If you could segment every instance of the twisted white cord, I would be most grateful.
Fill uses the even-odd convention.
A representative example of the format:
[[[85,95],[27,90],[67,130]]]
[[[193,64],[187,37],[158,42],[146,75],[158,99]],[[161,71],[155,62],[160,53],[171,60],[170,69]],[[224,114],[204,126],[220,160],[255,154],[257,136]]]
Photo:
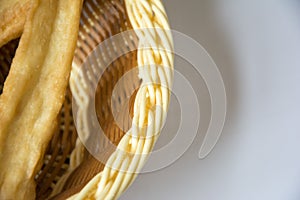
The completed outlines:
[[[117,149],[109,158],[103,171],[96,176],[77,194],[69,198],[71,199],[117,199],[122,193],[132,182],[144,164],[156,141],[160,133],[164,120],[165,120],[170,98],[170,89],[173,77],[173,56],[172,51],[173,45],[168,22],[165,12],[160,0],[125,0],[127,12],[131,23],[139,39],[138,56],[139,75],[142,80],[141,86],[137,93],[134,105],[134,112],[131,129],[124,136],[117,147]],[[85,92],[85,85],[87,84],[82,83],[82,88],[79,88],[78,84],[74,85],[71,77],[71,88],[77,104],[84,110],[86,105]],[[80,121],[78,128],[84,130],[85,125],[85,121]],[[81,111],[78,111],[80,116],[85,113]],[[88,119],[84,117],[80,119]]]

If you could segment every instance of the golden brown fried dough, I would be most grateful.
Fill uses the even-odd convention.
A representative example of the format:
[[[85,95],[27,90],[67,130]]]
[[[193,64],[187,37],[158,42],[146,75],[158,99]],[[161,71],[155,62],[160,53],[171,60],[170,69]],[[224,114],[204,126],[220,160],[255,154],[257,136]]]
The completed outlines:
[[[26,18],[26,17],[29,13],[31,9],[31,4],[30,0],[0,0],[0,47],[2,46],[11,40],[16,38],[20,36],[23,30]]]
[[[54,1],[50,0],[30,0],[31,10],[26,19],[24,30],[9,73],[5,83],[2,95],[0,97],[0,199],[35,199],[35,188],[34,177],[41,166],[44,153],[47,146],[52,136],[55,126],[56,118],[62,105],[64,98],[65,90],[67,86],[73,55],[75,49],[77,38],[82,0],[58,0]],[[0,32],[0,38],[3,33],[4,32]]]

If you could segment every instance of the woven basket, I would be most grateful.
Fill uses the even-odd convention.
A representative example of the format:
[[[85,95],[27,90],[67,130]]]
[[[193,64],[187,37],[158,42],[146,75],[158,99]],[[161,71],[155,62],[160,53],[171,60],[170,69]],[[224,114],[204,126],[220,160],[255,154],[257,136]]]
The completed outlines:
[[[36,185],[36,199],[116,199],[127,189],[143,166],[157,139],[166,116],[169,101],[173,70],[172,40],[166,15],[160,0],[86,0],[83,5],[80,23],[79,35],[73,63],[69,87],[66,94],[66,98],[58,118],[58,126],[46,151],[42,167],[35,177]],[[0,48],[0,95],[2,92],[2,88],[19,41],[17,38]],[[95,139],[90,124],[90,108],[95,108],[97,121],[108,141],[100,141]],[[106,151],[101,154],[100,162],[86,145],[96,148],[100,146]],[[117,44],[111,38],[116,35],[121,42]],[[95,86],[95,93],[90,91]],[[128,34],[120,34],[129,30]]]

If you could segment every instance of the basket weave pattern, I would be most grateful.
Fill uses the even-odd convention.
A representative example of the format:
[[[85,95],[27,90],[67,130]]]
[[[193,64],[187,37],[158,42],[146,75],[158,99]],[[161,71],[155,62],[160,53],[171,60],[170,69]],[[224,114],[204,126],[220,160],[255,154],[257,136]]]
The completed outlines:
[[[127,189],[143,166],[158,137],[167,113],[173,76],[173,56],[171,52],[173,47],[172,40],[169,30],[168,20],[160,0],[86,0],[83,5],[80,23],[79,35],[73,63],[70,81],[70,87],[67,91],[66,98],[58,118],[58,126],[44,156],[44,164],[35,178],[37,184],[36,193],[36,199],[45,199],[49,198],[56,199],[116,199]],[[102,155],[106,162],[100,162],[87,150],[77,134],[86,135],[87,140],[93,140],[88,126],[86,122],[90,116],[86,112],[89,101],[87,97],[91,96],[95,95],[95,107],[98,121],[104,133],[111,143],[115,145],[114,149],[109,149]],[[99,44],[115,35],[128,30],[135,30],[129,37],[123,37],[124,46],[108,46],[99,50],[94,58],[98,66],[88,65],[87,72],[88,76],[84,75],[81,70],[87,59]],[[0,48],[0,94],[19,40],[15,40]],[[73,118],[72,102],[77,106],[76,115],[76,129]],[[124,53],[107,66],[106,60],[123,52]],[[97,81],[96,94],[91,94],[89,88]],[[122,87],[118,88],[117,96],[113,95],[115,86],[122,81]],[[130,78],[123,81],[122,77],[131,70]],[[99,144],[104,141],[96,141],[97,145],[108,147],[107,143]],[[112,108],[118,108],[119,112],[114,116]],[[101,80],[97,80],[96,73],[102,73]],[[122,121],[121,127],[116,121]]]

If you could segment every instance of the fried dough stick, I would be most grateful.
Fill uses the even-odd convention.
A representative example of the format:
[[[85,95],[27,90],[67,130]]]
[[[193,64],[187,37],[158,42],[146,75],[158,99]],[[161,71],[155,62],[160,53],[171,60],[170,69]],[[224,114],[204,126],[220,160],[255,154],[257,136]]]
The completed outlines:
[[[0,0],[0,47],[2,46],[11,40],[19,37],[22,33],[27,15],[28,15],[31,9],[31,4],[30,0]]]
[[[68,81],[73,55],[76,45],[82,0],[33,0],[31,11],[26,20],[22,36],[1,96],[0,97],[0,199],[35,199],[35,186],[34,177],[40,168],[45,150],[52,136],[56,123],[56,118],[62,105]]]

